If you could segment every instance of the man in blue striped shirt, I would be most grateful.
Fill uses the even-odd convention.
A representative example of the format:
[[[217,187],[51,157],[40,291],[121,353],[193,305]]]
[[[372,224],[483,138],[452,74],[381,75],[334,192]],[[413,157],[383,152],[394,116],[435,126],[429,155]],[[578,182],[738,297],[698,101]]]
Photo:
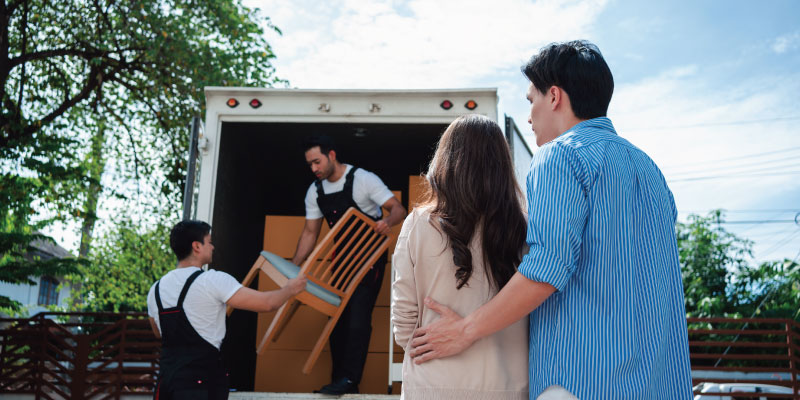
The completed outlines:
[[[531,104],[530,119],[539,149],[533,156],[527,181],[529,251],[524,257],[516,275],[491,301],[465,318],[427,298],[426,305],[443,316],[438,322],[416,330],[411,353],[417,363],[458,353],[475,341],[502,329],[530,312],[530,344],[529,355],[530,399],[552,399],[686,399],[692,396],[684,299],[674,226],[677,213],[672,195],[657,165],[643,152],[617,135],[606,114],[613,90],[613,77],[597,46],[582,40],[545,46],[522,70],[531,82],[527,96]]]

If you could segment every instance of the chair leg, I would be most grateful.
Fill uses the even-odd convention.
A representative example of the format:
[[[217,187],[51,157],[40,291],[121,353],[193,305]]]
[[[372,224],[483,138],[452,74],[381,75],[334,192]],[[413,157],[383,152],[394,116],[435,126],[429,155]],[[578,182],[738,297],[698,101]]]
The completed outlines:
[[[263,263],[263,262],[260,258],[253,266],[246,276],[242,282],[243,287],[249,287],[249,286],[255,278],[257,274],[258,271]]]
[[[288,317],[289,307],[288,301],[281,306],[272,320],[270,325],[268,329],[257,348],[257,354],[261,354],[265,351],[269,344],[275,340],[276,329],[279,325],[284,324],[285,326],[285,321],[281,321]]]
[[[330,318],[328,322],[325,326],[321,334],[303,368],[302,372],[306,375],[310,373],[322,351],[326,342],[327,342],[339,318],[344,307],[340,307],[339,312]]]
[[[249,287],[249,286],[255,278],[259,269],[260,269],[262,262],[262,258],[259,258],[245,277],[242,283],[242,287]],[[233,307],[227,306],[226,314],[229,316],[233,310]]]
[[[301,303],[293,298],[287,302],[288,309],[286,314],[274,329],[275,331],[273,335],[272,341],[277,341],[279,338],[282,332],[297,310]]]

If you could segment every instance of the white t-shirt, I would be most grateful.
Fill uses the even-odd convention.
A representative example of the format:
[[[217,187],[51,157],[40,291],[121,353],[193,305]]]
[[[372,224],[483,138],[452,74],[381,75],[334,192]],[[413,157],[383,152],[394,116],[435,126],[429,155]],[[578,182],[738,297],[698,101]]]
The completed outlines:
[[[225,318],[226,314],[226,302],[243,286],[234,278],[225,272],[213,270],[208,270],[197,277],[190,287],[184,300],[183,307],[189,322],[201,337],[219,349],[226,332]],[[186,281],[194,272],[199,271],[197,266],[173,269],[161,278],[159,288],[162,307],[168,308],[177,306],[178,298]],[[160,324],[157,304],[155,298],[155,282],[151,287],[147,297],[148,313],[155,321],[160,331]]]
[[[372,217],[377,218],[380,214],[380,208],[383,204],[394,196],[393,194],[376,174],[360,168],[354,173],[353,192],[353,198],[355,202],[361,210]],[[315,183],[311,183],[305,198],[306,219],[316,219],[323,218],[323,214],[317,203],[317,189]],[[346,168],[343,176],[335,182],[331,182],[326,179],[322,181],[323,193],[328,194],[343,191],[347,175],[352,168],[352,165],[346,164]]]

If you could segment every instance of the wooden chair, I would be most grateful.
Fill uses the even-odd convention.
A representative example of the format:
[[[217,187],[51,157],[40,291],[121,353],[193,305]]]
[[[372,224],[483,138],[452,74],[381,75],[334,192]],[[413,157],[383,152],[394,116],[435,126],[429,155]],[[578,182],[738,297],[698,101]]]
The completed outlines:
[[[375,221],[353,208],[349,208],[308,257],[302,266],[298,266],[273,253],[262,251],[258,259],[241,284],[248,286],[256,276],[258,270],[263,270],[279,287],[284,287],[289,280],[303,273],[309,281],[305,290],[290,300],[279,309],[257,348],[259,355],[273,342],[277,341],[283,329],[294,314],[301,302],[330,317],[303,368],[303,373],[309,374],[343,311],[356,288],[368,271],[387,248],[389,238],[374,231]]]

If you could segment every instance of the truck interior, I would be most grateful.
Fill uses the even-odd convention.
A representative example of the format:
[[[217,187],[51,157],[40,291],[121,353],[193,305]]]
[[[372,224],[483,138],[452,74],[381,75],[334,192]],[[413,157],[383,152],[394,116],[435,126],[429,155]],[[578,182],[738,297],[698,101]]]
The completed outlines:
[[[376,173],[392,191],[400,192],[403,204],[407,209],[409,198],[409,177],[419,175],[426,170],[439,138],[446,128],[447,124],[290,123],[223,122],[221,128],[214,206],[212,238],[216,248],[211,268],[227,272],[241,281],[264,246],[265,215],[293,216],[304,217],[304,196],[314,177],[305,161],[302,146],[302,138],[323,133],[333,138],[338,146],[337,157],[341,161]],[[224,342],[223,352],[231,369],[231,387],[240,390],[253,390],[257,315],[249,312],[234,312],[228,322],[228,336]],[[286,238],[295,243],[298,238]]]

